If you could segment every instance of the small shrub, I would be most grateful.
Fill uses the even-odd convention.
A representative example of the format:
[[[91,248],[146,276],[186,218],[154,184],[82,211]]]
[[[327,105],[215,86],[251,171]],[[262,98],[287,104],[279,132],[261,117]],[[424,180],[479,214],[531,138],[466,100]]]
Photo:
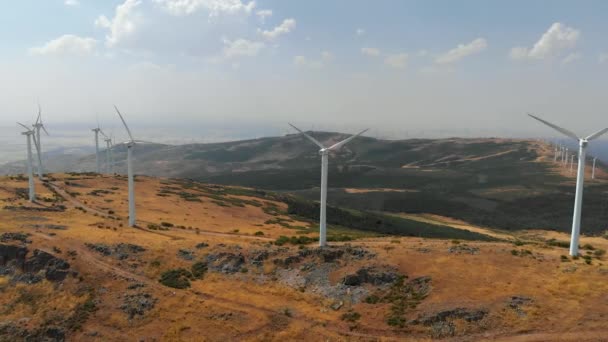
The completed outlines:
[[[163,227],[169,228],[174,227],[174,224],[167,222],[162,222],[161,225]]]
[[[353,311],[349,311],[351,312],[344,313],[341,317],[342,320],[350,322],[354,322],[360,319],[361,317],[361,315],[357,312]]]
[[[606,251],[602,249],[598,249],[594,251],[594,255],[599,258],[603,256],[604,254],[605,256]]]
[[[591,244],[584,244],[582,247],[582,249],[590,250],[592,250],[590,251],[595,250],[595,246],[594,248]]]
[[[257,231],[253,234],[256,236],[264,236],[264,232],[260,231]]]
[[[379,297],[376,295],[371,295],[365,298],[365,302],[369,304],[378,304],[376,303],[380,302],[380,297]]]
[[[561,255],[560,258],[561,262],[568,262],[570,261],[568,257],[565,255]]]
[[[518,251],[516,250],[511,250],[511,254],[515,256],[519,255],[518,254]]]
[[[170,287],[180,289],[190,288],[190,281],[193,277],[192,273],[182,268],[178,268],[180,269],[175,269],[166,271],[162,273],[159,282],[164,285]]]
[[[451,244],[456,244],[456,245],[460,244],[460,241],[455,239],[455,240],[450,241],[453,243]]]
[[[203,262],[195,262],[197,263],[193,264],[191,268],[193,277],[197,279],[202,279],[204,275],[207,271],[208,267],[207,263]]]

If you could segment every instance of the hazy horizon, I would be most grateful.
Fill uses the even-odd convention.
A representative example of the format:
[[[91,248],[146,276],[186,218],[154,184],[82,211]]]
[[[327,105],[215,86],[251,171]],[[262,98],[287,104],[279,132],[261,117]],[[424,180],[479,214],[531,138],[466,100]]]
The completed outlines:
[[[4,99],[0,105],[0,126],[13,125],[15,121],[32,121],[40,101],[47,124],[75,122],[94,126],[96,118],[105,126],[119,123],[111,106],[116,103],[136,130],[139,124],[163,126],[243,123],[278,126],[290,121],[306,126],[365,127],[381,130],[472,132],[471,136],[551,136],[553,132],[524,116],[530,111],[583,135],[607,124],[603,110],[608,104],[604,91],[608,67],[608,47],[602,34],[608,25],[604,19],[608,3],[600,1],[572,2],[515,1],[504,3],[469,1],[454,3],[435,1],[388,1],[372,5],[365,1],[335,2],[318,1],[168,0],[116,0],[105,2],[57,0],[42,2],[27,0],[14,3],[0,14],[3,59],[0,63],[0,86]]]

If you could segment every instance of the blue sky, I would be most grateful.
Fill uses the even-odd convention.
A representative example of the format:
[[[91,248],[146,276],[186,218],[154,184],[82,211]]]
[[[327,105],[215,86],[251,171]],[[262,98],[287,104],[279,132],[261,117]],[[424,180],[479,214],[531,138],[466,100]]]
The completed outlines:
[[[603,112],[608,104],[604,91],[608,74],[607,1],[371,1],[355,0],[259,1],[235,0],[129,0],[107,1],[23,0],[9,4],[0,14],[1,89],[7,100],[0,103],[0,125],[27,119],[39,99],[50,121],[60,123],[69,121],[114,120],[111,104],[117,103],[132,121],[161,125],[177,120],[186,124],[253,122],[279,125],[287,121],[320,127],[371,126],[378,129],[431,130],[475,131],[479,135],[517,135],[550,133],[524,117],[527,110],[583,133],[606,123]]]

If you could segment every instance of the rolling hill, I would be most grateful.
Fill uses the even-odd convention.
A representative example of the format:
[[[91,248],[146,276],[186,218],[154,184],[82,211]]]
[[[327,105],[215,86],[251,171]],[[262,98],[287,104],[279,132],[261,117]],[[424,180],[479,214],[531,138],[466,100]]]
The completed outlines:
[[[338,341],[401,340],[425,341],[431,338],[449,338],[457,340],[586,341],[601,340],[607,333],[604,321],[608,311],[605,258],[608,240],[598,237],[582,237],[583,257],[574,259],[567,257],[567,234],[542,231],[498,231],[439,216],[404,215],[390,219],[384,214],[337,208],[330,209],[329,218],[342,224],[329,224],[330,247],[322,249],[316,248],[317,225],[312,217],[315,203],[293,196],[265,190],[201,183],[189,180],[137,176],[138,227],[126,227],[126,178],[73,173],[50,175],[47,182],[36,182],[40,202],[30,203],[23,198],[27,182],[23,177],[0,177],[0,340],[101,341],[140,340],[148,341],[231,340],[247,341],[322,340]],[[379,235],[379,227],[393,229]]]
[[[516,230],[536,228],[569,232],[574,192],[573,173],[569,173],[568,168],[553,162],[552,148],[536,141],[491,138],[483,139],[418,139],[391,141],[360,137],[330,157],[329,184],[329,203],[337,207],[401,214],[435,214],[463,220],[476,224],[507,230]],[[135,151],[136,173],[154,176],[184,178],[218,184],[243,186],[289,193],[308,199],[318,200],[320,159],[315,146],[298,134],[224,143],[171,146],[165,145],[139,145]],[[608,229],[608,204],[606,174],[601,162],[597,180],[587,182],[583,207],[583,233],[588,234],[601,234]],[[46,163],[51,171],[89,171],[93,169],[94,156],[82,158],[57,158]],[[347,135],[338,133],[311,132],[317,139],[327,144],[343,139]],[[118,146],[116,153],[117,171],[124,172],[125,149]],[[11,171],[23,169],[13,164]]]

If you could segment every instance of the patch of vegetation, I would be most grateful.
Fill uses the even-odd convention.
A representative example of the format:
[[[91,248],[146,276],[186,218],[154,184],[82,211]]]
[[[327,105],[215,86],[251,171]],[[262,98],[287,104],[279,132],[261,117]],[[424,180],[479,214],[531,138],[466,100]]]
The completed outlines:
[[[260,231],[256,231],[254,234],[254,236],[264,236],[264,232]]]
[[[73,313],[66,321],[65,325],[69,330],[74,331],[82,330],[82,325],[88,320],[89,316],[93,313],[98,309],[95,302],[93,295],[91,295],[87,300],[80,304],[75,308]]]
[[[199,262],[194,263],[191,268],[192,274],[192,276],[196,279],[202,279],[204,275],[208,270],[208,266],[206,262],[199,261]]]
[[[316,240],[315,238],[311,238],[306,236],[293,236],[289,237],[285,236],[280,236],[280,237],[276,239],[274,243],[278,246],[282,246],[288,243],[294,245],[306,245],[315,242]]]
[[[433,238],[450,238],[462,240],[470,240],[495,241],[496,239],[487,235],[468,231],[451,227],[431,224],[379,213],[340,208],[329,206],[327,208],[327,216],[329,224],[352,228],[365,231],[371,231],[377,233],[393,235],[422,237]],[[319,204],[316,202],[306,201],[287,197],[288,201],[288,214],[312,220],[319,220]]]
[[[361,318],[361,314],[357,313],[359,312],[352,311],[351,311],[344,313],[341,317],[341,319],[344,321],[351,322],[355,322]]]
[[[554,239],[550,239],[546,241],[546,245],[551,246],[563,248],[568,248],[570,247],[570,243],[566,241],[561,241]]]
[[[168,287],[179,289],[183,289],[191,287],[190,281],[193,277],[193,274],[187,270],[183,268],[178,268],[180,269],[175,269],[166,271],[162,273],[159,282],[164,285]]]

